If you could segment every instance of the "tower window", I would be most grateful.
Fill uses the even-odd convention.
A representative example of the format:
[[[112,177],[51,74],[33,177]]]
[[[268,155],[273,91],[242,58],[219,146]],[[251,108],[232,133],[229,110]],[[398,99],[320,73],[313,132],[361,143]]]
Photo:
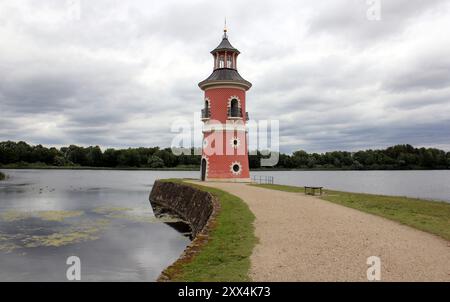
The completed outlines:
[[[235,149],[238,149],[239,145],[240,147],[241,142],[239,138],[237,137],[235,137],[231,139],[230,142],[231,146]]]
[[[220,56],[219,59],[219,68],[223,68],[225,67],[224,56]]]
[[[231,173],[235,175],[236,176],[241,174],[242,172],[242,167],[241,163],[237,162],[233,162],[230,167],[230,169]]]
[[[230,105],[230,117],[240,117],[240,113],[239,102],[237,99],[232,99]]]
[[[227,56],[227,68],[232,68],[232,60],[231,56]]]
[[[206,99],[204,103],[204,109],[202,109],[202,117],[203,119],[207,119],[211,117],[211,112],[209,99]]]

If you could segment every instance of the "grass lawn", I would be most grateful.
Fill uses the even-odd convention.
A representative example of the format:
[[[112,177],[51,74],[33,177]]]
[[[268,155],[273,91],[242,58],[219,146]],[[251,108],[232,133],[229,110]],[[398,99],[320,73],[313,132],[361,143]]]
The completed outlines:
[[[450,241],[450,203],[432,201],[403,197],[376,195],[325,190],[325,194],[321,199],[383,217],[439,236]],[[255,185],[266,188],[290,192],[295,192],[304,193],[304,188],[291,186],[277,185]]]
[[[189,263],[182,263],[170,269],[175,271],[173,281],[184,281],[193,282],[210,281],[214,282],[225,281],[249,281],[250,257],[257,240],[254,234],[253,222],[255,218],[253,214],[245,203],[239,198],[233,195],[217,189],[192,184],[184,183],[184,184],[196,187],[202,190],[209,192],[218,198],[221,206],[221,209],[218,215],[215,228],[211,231],[209,241],[202,247],[200,252]],[[176,180],[173,179],[164,181],[181,182],[183,180]]]

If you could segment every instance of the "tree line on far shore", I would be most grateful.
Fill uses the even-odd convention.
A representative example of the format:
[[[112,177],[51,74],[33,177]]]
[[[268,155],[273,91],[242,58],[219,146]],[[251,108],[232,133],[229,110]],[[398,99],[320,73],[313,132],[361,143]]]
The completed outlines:
[[[7,168],[48,167],[87,167],[128,168],[198,168],[202,157],[198,155],[183,155],[175,156],[170,148],[152,147],[148,148],[108,149],[102,151],[99,146],[93,146],[85,147],[73,145],[66,147],[58,148],[39,145],[30,145],[24,142],[5,141],[0,143],[0,167]],[[302,150],[289,154],[279,154],[279,163],[273,168],[288,169],[324,169],[328,170],[337,169],[360,170],[421,169],[450,169],[450,152],[432,148],[415,148],[410,145],[398,145],[380,150],[368,150],[355,152],[337,151],[322,153],[308,153]],[[259,160],[263,157],[258,151],[258,155],[249,155],[250,169],[261,168]]]

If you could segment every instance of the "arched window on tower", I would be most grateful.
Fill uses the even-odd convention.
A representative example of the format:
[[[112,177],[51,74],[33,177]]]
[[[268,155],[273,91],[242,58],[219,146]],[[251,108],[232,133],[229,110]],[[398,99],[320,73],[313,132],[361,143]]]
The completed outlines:
[[[225,66],[224,57],[222,54],[219,58],[219,68],[224,68]]]
[[[240,110],[239,101],[236,99],[232,99],[230,103],[229,114],[230,117],[242,117],[241,114]]]
[[[232,59],[231,55],[228,55],[227,58],[227,68],[232,68]]]
[[[204,105],[204,109],[202,111],[202,118],[205,119],[209,119],[211,116],[210,104],[208,99],[206,99]]]

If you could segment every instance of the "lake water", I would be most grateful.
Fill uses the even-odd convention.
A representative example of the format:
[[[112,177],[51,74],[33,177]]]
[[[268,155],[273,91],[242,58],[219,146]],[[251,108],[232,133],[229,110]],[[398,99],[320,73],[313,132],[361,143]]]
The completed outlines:
[[[1,170],[10,176],[7,180],[0,182],[0,281],[66,281],[67,259],[71,255],[81,259],[81,281],[154,281],[162,270],[179,256],[189,242],[188,238],[154,216],[147,197],[156,178],[194,178],[199,176],[199,172],[159,171],[60,170]],[[300,186],[311,185],[346,191],[405,196],[442,200],[450,202],[450,171],[275,171],[271,172],[255,172],[251,175],[274,175],[275,183]]]
[[[450,202],[450,170],[434,170],[430,171],[281,171],[261,172],[253,173],[253,175],[267,175],[274,176],[274,183],[297,186],[322,186],[326,188],[344,191],[388,195],[404,196],[435,200],[445,201]]]
[[[69,266],[65,263],[69,256],[78,256],[81,261],[81,281],[154,281],[162,270],[177,259],[189,242],[187,238],[166,224],[154,218],[148,198],[151,187],[156,177],[191,177],[193,172],[164,172],[114,171],[29,170],[4,170],[10,179],[0,182],[0,281],[67,281],[66,272]]]

